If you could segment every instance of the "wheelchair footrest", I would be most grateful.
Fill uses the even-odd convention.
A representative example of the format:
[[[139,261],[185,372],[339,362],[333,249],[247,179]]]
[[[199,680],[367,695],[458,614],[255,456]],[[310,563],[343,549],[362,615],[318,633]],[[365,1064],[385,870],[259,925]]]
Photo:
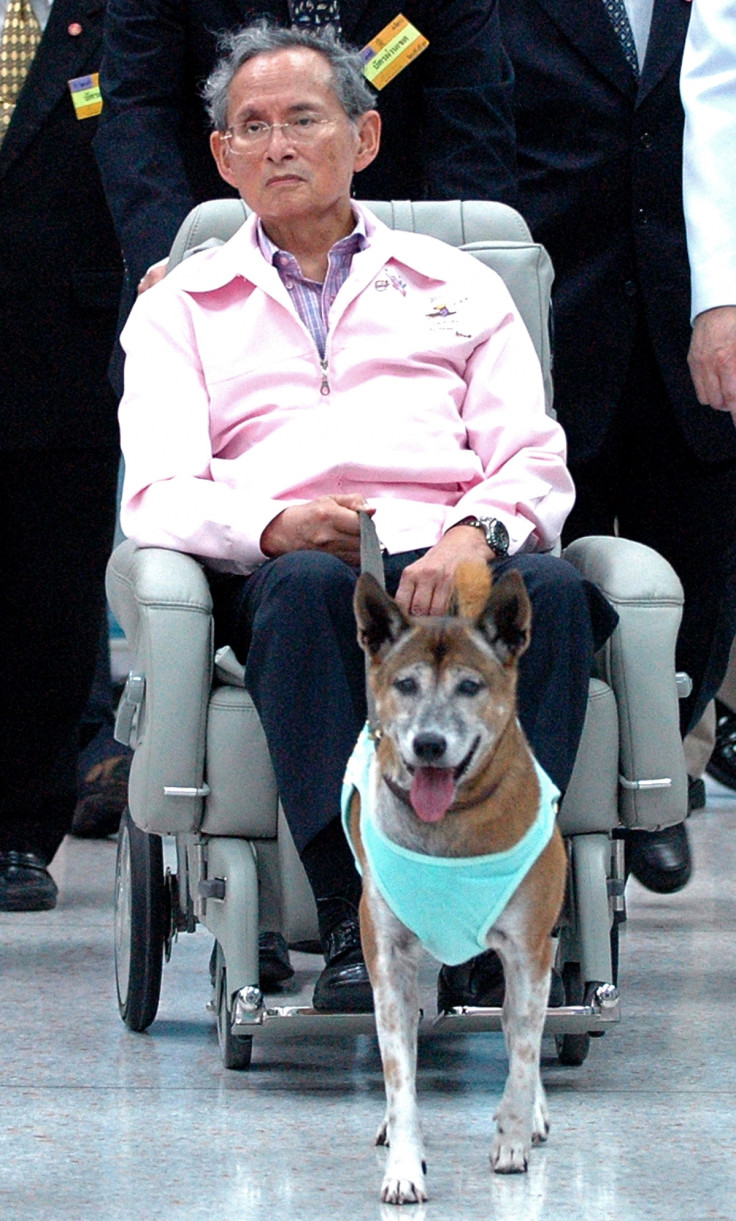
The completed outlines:
[[[375,1033],[374,1014],[330,1014],[309,1007],[264,1005],[248,1014],[247,1021],[233,1020],[232,1033],[238,1035],[256,1035],[260,1038],[267,1034],[299,1035],[314,1027],[315,1021],[336,1033]],[[599,985],[587,1002],[580,1005],[569,1005],[547,1009],[544,1035],[599,1033],[620,1021],[619,991],[611,985]],[[432,1034],[449,1034],[502,1030],[502,1009],[462,1006],[439,1014],[428,1023],[422,1010],[419,1014],[419,1034],[429,1026]]]
[[[607,1028],[620,1022],[620,1008],[618,992],[612,985],[602,985],[590,1002],[580,1005],[568,1005],[547,1009],[544,1030],[544,1035],[598,1033],[604,1033]],[[487,1031],[497,1031],[502,1029],[502,1011],[500,1007],[489,1008],[461,1006],[439,1014],[432,1022],[433,1031],[444,1033],[467,1033]]]
[[[233,1022],[232,1029],[234,1034],[243,1035],[256,1035],[260,1039],[265,1035],[300,1035],[310,1029],[315,1030],[315,1022],[322,1024],[325,1030],[355,1034],[364,1033],[375,1034],[375,1021],[373,1013],[357,1013],[353,1014],[327,1013],[308,1007],[292,1006],[263,1006],[255,1020],[244,1023]]]

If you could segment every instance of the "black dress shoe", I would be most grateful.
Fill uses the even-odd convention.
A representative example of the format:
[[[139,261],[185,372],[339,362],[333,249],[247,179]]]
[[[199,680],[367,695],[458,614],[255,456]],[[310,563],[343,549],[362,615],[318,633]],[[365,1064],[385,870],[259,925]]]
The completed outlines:
[[[725,705],[716,700],[716,737],[714,749],[706,769],[707,773],[726,787],[736,790],[736,713],[731,712]]]
[[[47,869],[45,861],[34,852],[0,851],[0,911],[13,912],[23,912],[51,910],[56,906],[58,889]]]
[[[499,1008],[504,1005],[505,987],[502,962],[495,950],[488,950],[465,963],[454,966],[443,965],[438,975],[437,1008],[440,1013],[462,1006],[489,1008]],[[565,994],[563,982],[557,971],[552,970],[548,1007],[562,1007],[565,1003]]]
[[[284,938],[280,933],[269,931],[259,933],[259,985],[262,990],[269,991],[294,976],[294,969],[291,965],[288,946]]]
[[[692,871],[692,862],[686,826],[684,822],[656,832],[635,831],[626,834],[626,870],[634,875],[641,884],[655,893],[666,894],[674,893],[682,889],[690,879]]]
[[[323,938],[323,950],[327,964],[316,982],[313,999],[313,1008],[322,1012],[339,1013],[372,1013],[374,1008],[372,988],[362,952],[358,918],[352,916],[343,920]]]

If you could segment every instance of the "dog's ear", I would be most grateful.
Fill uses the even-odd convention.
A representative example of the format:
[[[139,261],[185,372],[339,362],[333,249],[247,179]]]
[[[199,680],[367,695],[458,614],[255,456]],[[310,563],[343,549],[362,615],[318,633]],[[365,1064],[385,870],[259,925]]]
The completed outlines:
[[[477,628],[484,634],[504,666],[508,666],[525,652],[531,639],[531,604],[520,572],[512,569],[494,582],[489,599],[476,624]]]
[[[371,574],[363,572],[358,579],[354,597],[354,607],[358,628],[358,640],[361,646],[371,657],[375,657],[385,645],[393,644],[410,626],[409,621],[393,598],[390,597]]]
[[[476,621],[484,610],[489,600],[492,582],[492,571],[490,565],[482,561],[462,561],[458,566],[454,578],[453,589],[448,614]]]

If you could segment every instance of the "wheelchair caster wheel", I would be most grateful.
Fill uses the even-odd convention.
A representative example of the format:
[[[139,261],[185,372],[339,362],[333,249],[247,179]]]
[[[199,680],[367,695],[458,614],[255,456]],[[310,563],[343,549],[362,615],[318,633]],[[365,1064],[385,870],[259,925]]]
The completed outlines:
[[[232,1011],[228,1002],[225,975],[225,961],[220,945],[216,942],[215,973],[215,999],[218,1039],[224,1067],[231,1070],[244,1071],[250,1067],[252,1051],[252,1036],[240,1036],[232,1033]]]
[[[578,1067],[582,1065],[587,1057],[590,1047],[591,1034],[564,1034],[554,1036],[558,1058],[563,1066]],[[584,989],[580,964],[575,962],[566,962],[562,969],[562,978],[565,989],[566,1004],[577,1006],[582,1005],[584,1000]]]
[[[114,912],[115,940],[114,953],[118,1006],[122,1018],[128,1028],[139,1032],[145,1030],[153,1021],[157,1012],[160,994],[164,946],[168,923],[169,894],[164,881],[162,841],[159,836],[147,834],[135,825],[127,807],[121,819],[116,862]]]

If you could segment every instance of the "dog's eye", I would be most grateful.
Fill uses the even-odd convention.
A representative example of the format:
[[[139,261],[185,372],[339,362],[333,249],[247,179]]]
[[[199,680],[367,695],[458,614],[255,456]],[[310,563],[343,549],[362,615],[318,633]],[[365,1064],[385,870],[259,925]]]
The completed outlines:
[[[456,691],[458,695],[467,696],[471,697],[476,695],[484,688],[484,683],[479,680],[469,678],[465,678],[459,682]]]
[[[403,677],[395,680],[393,685],[398,692],[403,695],[415,695],[418,691],[418,682],[412,677]]]

